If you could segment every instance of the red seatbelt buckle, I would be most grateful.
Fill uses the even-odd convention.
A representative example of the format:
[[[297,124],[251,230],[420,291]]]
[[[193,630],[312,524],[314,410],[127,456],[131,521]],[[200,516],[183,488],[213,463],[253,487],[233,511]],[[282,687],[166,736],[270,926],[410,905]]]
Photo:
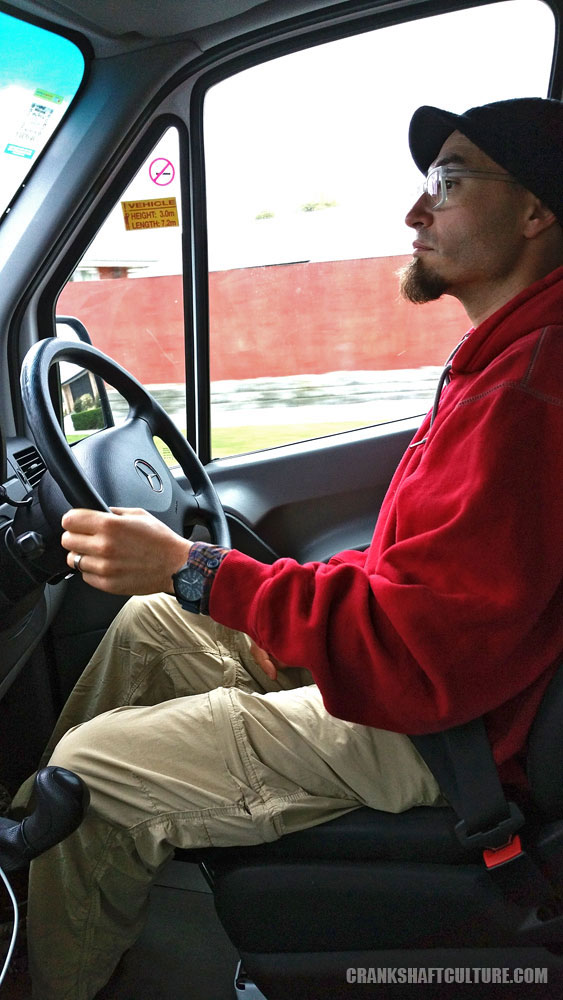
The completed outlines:
[[[510,861],[523,854],[520,838],[518,834],[514,834],[511,838],[508,843],[498,848],[487,848],[483,850],[483,857],[487,868],[491,869]]]

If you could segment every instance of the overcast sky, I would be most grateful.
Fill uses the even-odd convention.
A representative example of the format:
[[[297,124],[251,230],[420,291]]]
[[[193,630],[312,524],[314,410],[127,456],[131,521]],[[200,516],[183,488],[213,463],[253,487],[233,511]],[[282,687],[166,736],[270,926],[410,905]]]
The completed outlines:
[[[553,14],[540,0],[510,1],[429,18],[322,45],[274,60],[236,75],[211,89],[205,101],[205,126],[210,264],[211,270],[312,259],[338,259],[408,253],[413,239],[403,221],[421,180],[408,151],[407,130],[413,111],[421,104],[432,104],[455,111],[506,97],[546,95],[554,33]],[[152,260],[152,273],[180,271],[178,231],[125,232],[120,206],[89,252],[88,259],[104,256]],[[129,199],[179,195],[177,138],[173,132],[164,138],[123,197]],[[174,181],[154,184],[149,166],[160,156],[176,170]],[[335,207],[303,213],[304,203],[335,202]],[[273,217],[256,221],[257,214],[268,212]]]

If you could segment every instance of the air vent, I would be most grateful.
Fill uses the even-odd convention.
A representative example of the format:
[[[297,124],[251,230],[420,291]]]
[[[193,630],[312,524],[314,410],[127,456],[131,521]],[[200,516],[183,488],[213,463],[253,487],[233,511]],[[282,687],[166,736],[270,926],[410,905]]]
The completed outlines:
[[[24,485],[29,484],[32,488],[37,485],[46,469],[45,465],[37,450],[32,446],[14,454],[14,459],[18,465],[18,472],[21,478],[25,480]]]

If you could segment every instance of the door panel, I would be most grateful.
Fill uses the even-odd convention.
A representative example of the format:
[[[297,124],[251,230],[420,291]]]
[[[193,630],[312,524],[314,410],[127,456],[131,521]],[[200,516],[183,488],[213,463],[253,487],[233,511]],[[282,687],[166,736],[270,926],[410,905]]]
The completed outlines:
[[[380,506],[394,471],[420,420],[409,420],[393,425],[327,438],[211,464],[208,469],[229,518],[233,545],[268,562],[279,556],[290,556],[301,562],[325,560],[337,552],[351,548],[364,549],[369,545]]]

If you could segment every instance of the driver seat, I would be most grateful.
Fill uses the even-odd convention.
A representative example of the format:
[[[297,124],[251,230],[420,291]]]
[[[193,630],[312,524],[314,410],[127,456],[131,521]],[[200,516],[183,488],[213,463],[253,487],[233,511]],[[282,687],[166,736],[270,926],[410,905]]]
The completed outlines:
[[[539,987],[526,980],[526,996],[559,997],[563,978],[563,751],[563,662],[548,686],[530,734],[527,761],[530,795],[523,804],[506,803],[481,720],[431,738],[430,752],[416,744],[429,763],[437,761],[436,738],[455,736],[441,745],[446,768],[437,776],[452,807],[418,807],[396,815],[362,807],[334,820],[257,847],[210,849],[196,853],[213,891],[218,917],[240,955],[247,974],[268,1000],[315,1000],[358,996],[358,985],[363,985],[363,996],[390,997],[417,996],[419,970],[434,970],[432,997],[466,995],[457,980],[444,981],[442,995],[437,977],[476,971],[482,979],[469,981],[467,997],[493,996],[499,972],[522,969],[540,979]],[[479,823],[479,801],[486,819],[486,833]],[[193,851],[177,852],[187,860],[195,860]],[[251,987],[242,986],[240,996],[253,996]],[[451,783],[451,767],[458,770],[456,787]]]

